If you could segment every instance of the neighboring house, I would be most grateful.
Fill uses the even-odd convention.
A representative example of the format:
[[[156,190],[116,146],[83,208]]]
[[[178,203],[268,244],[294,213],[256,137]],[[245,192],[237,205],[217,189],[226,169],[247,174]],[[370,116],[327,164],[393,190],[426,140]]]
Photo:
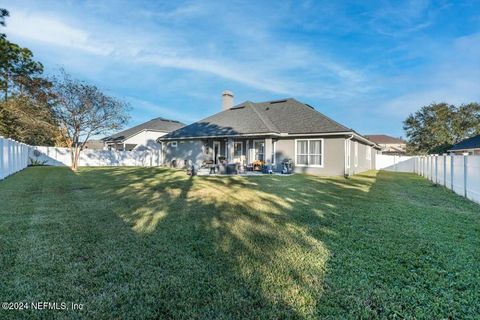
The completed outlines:
[[[294,167],[294,171],[329,176],[339,176],[353,174],[375,168],[375,157],[378,147],[372,142],[350,129],[327,117],[308,105],[291,98],[287,99],[257,103],[247,101],[233,107],[233,94],[228,91],[223,94],[223,111],[170,133],[157,139],[163,144],[163,163],[169,165],[174,164],[183,166],[190,162],[200,166],[205,161],[217,163],[224,159],[229,163],[238,163],[242,169],[248,167],[255,161],[261,161],[272,166],[274,170],[280,171],[284,160],[290,159]]]
[[[471,155],[480,155],[480,135],[479,135],[472,137],[459,142],[451,147],[448,151],[457,154],[462,154],[467,153]]]
[[[397,138],[386,135],[365,135],[366,138],[375,143],[381,147],[382,154],[397,155],[406,155],[406,142],[400,138]]]
[[[104,138],[102,140],[108,149],[124,150],[143,149],[159,149],[160,145],[155,141],[160,137],[172,131],[181,128],[186,125],[178,121],[166,119],[159,117],[115,134]]]
[[[101,140],[90,140],[85,144],[84,149],[91,149],[102,150],[104,147],[104,142]]]

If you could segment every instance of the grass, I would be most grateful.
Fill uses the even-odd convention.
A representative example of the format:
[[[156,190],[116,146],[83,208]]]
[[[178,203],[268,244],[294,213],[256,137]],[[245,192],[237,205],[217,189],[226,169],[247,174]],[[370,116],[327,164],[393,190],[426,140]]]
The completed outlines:
[[[76,174],[64,168],[36,167],[20,172],[0,183],[0,301],[37,301],[79,303],[84,305],[83,310],[0,311],[0,318],[150,318],[267,318],[478,318],[480,310],[480,207],[415,175],[371,172],[346,180],[342,178],[323,178],[305,175],[249,177],[187,177],[184,172],[157,168],[83,168]]]

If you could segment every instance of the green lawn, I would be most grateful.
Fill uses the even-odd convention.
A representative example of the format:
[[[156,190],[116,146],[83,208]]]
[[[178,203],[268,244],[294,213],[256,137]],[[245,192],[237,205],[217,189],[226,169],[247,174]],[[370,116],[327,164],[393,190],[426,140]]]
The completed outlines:
[[[87,318],[264,318],[478,318],[480,314],[480,207],[416,175],[371,172],[348,180],[303,175],[250,177],[187,177],[183,171],[154,168],[83,168],[76,174],[65,168],[35,167],[20,172],[0,183],[0,301],[83,303],[83,311],[0,311],[0,317]]]

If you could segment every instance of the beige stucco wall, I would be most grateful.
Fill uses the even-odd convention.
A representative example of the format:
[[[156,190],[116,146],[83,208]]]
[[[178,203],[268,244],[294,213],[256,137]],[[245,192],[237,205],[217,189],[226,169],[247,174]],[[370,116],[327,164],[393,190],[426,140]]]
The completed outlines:
[[[323,167],[303,167],[295,165],[295,139],[311,139],[314,137],[297,137],[294,139],[290,138],[286,139],[279,139],[276,143],[276,159],[277,169],[280,170],[282,161],[287,158],[292,160],[294,164],[294,171],[297,173],[303,173],[327,176],[343,176],[344,172],[344,137],[327,138],[323,138],[324,143],[323,152]]]
[[[373,147],[369,148],[369,146],[358,140],[352,139],[350,143],[351,143],[350,154],[351,154],[350,159],[350,166],[349,171],[350,175],[352,175],[370,170],[375,168],[375,160],[374,162],[376,151]],[[355,164],[355,143],[359,144],[358,145],[358,161],[356,166]],[[370,160],[367,159],[367,152],[371,153],[370,154]]]
[[[294,171],[297,173],[302,173],[326,176],[343,176],[345,173],[345,136],[323,137],[309,137],[281,138],[278,139],[274,138],[275,144],[275,164],[274,169],[281,171],[281,164],[284,159],[291,159],[294,164]],[[203,161],[209,157],[205,153],[205,146],[209,146],[211,156],[213,156],[213,141],[219,141],[221,148],[221,156],[225,154],[226,139],[209,139],[207,140],[197,140],[177,141],[177,148],[172,148],[169,146],[170,142],[164,142],[164,159],[163,163],[169,165],[174,158],[180,166],[183,166],[184,160],[189,160],[197,165],[201,165]],[[299,166],[295,165],[295,140],[300,139],[314,139],[317,138],[323,139],[323,167]],[[354,161],[355,151],[354,147],[355,139],[351,143],[351,152],[349,173],[352,175],[375,168],[375,155],[377,152],[374,148],[370,148],[362,142],[358,140],[358,163],[356,167]],[[245,155],[246,163],[251,163],[253,159],[253,141],[262,139],[250,138],[250,139],[234,139],[234,141],[242,141],[243,151]],[[371,155],[370,160],[367,159],[367,149]],[[248,150],[247,147],[247,140],[248,140]]]
[[[176,159],[177,167],[184,167],[185,161],[190,161],[195,164],[199,166],[201,165],[204,159],[203,151],[204,147],[203,141],[199,140],[188,140],[184,141],[177,141],[177,148],[171,146],[171,142],[162,142],[163,157],[163,161],[162,161],[164,165],[171,165],[174,159],[175,161]]]

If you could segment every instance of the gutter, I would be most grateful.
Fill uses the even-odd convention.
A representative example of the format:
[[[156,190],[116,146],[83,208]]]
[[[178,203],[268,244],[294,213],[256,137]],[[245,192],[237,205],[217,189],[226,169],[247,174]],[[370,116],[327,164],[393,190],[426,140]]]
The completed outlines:
[[[290,137],[315,136],[342,136],[352,134],[352,131],[346,132],[338,132],[316,133],[297,133],[293,134],[272,132],[268,133],[251,133],[247,134],[225,135],[196,136],[192,137],[193,136],[173,137],[160,137],[156,140],[160,141],[181,140],[203,139],[216,138],[236,138],[258,136],[270,136],[286,138]],[[359,140],[363,140],[369,144],[373,144],[372,142],[360,136],[359,135]]]
[[[348,156],[347,158],[347,140],[350,144],[350,141],[354,138],[355,134],[351,134],[351,136],[350,137],[345,139],[344,144],[344,176],[347,177],[349,176],[350,172],[349,173],[350,169],[351,168],[347,168],[347,159],[351,160]],[[352,149],[348,150],[350,153],[351,155],[351,150]]]

